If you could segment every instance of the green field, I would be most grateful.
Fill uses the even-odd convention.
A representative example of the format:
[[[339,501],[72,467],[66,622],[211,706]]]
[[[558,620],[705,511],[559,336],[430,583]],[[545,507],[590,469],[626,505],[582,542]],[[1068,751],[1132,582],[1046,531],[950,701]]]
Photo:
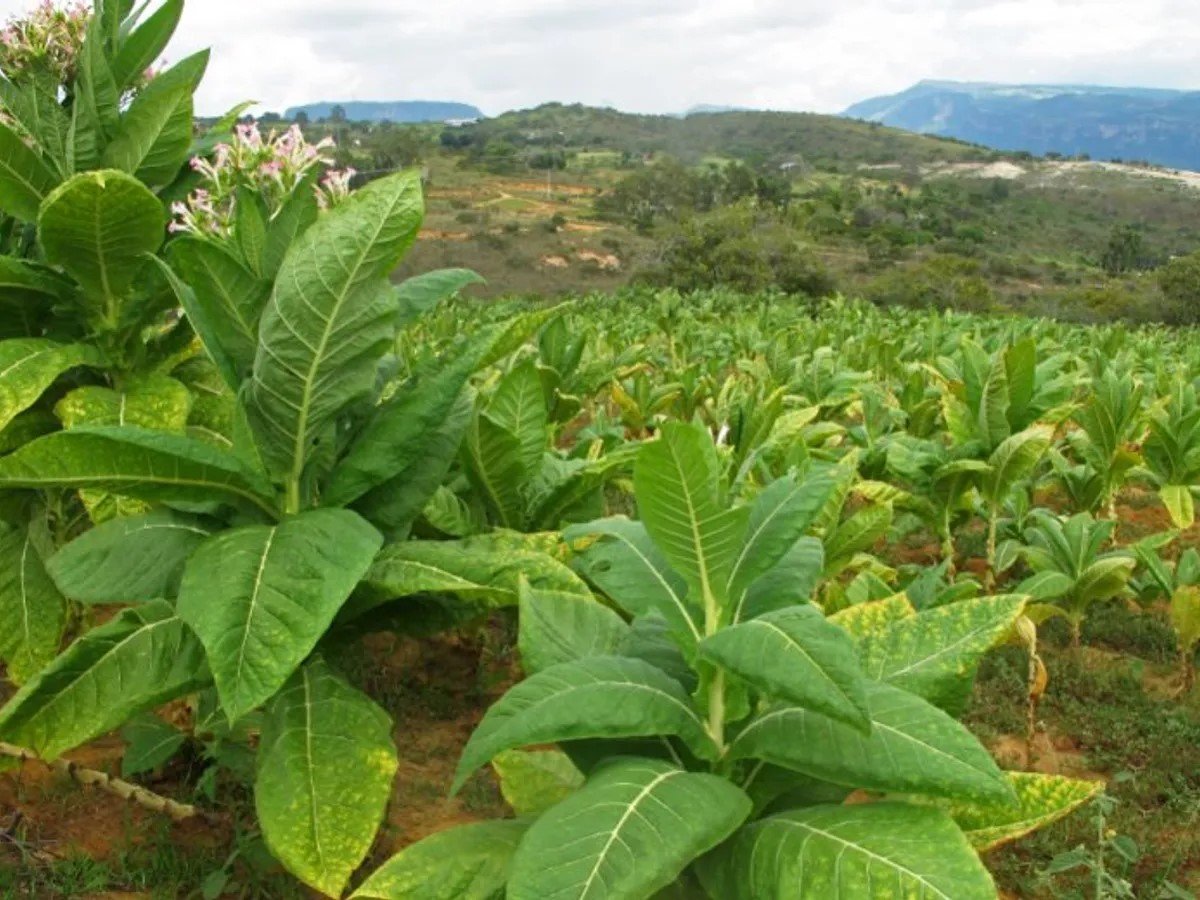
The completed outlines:
[[[254,122],[238,111],[195,127],[193,97],[209,60],[199,53],[155,72],[183,10],[169,0],[144,17],[120,0],[93,8],[40,5],[0,40],[0,897],[9,898],[372,898],[378,900],[1192,899],[1200,889],[1200,522],[1200,223],[1194,175],[1014,155],[835,118],[779,112],[650,117],[555,104],[460,127]]]

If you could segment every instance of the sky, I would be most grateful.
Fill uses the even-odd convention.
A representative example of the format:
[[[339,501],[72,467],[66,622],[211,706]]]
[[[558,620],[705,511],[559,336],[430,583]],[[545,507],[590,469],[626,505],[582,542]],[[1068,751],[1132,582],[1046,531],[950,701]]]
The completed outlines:
[[[475,104],[489,115],[550,101],[579,102],[638,112],[680,112],[698,103],[836,113],[858,100],[903,89],[924,78],[1030,83],[1090,83],[1200,89],[1200,16],[1195,15],[1197,0],[679,0],[197,0],[188,0],[183,25],[167,57],[172,60],[209,45],[214,60],[197,99],[201,114],[216,114],[247,98],[261,102],[260,112],[321,100],[452,100]],[[29,6],[34,0],[0,0],[0,14],[5,18]]]

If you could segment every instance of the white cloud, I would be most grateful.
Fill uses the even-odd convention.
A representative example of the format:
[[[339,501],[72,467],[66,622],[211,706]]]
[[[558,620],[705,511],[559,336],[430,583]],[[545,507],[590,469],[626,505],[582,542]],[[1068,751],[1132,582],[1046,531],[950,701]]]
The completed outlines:
[[[180,34],[168,55],[174,60],[205,45],[213,47],[213,62],[199,98],[203,112],[219,112],[243,99],[258,99],[267,110],[317,100],[443,99],[475,103],[489,113],[555,100],[613,105],[630,111],[675,112],[701,102],[833,112],[867,96],[900,90],[923,78],[1127,84],[1200,88],[1200,20],[1194,14],[1194,0],[938,0],[714,0],[346,0],[189,0]],[[18,12],[33,0],[0,0],[0,16]]]

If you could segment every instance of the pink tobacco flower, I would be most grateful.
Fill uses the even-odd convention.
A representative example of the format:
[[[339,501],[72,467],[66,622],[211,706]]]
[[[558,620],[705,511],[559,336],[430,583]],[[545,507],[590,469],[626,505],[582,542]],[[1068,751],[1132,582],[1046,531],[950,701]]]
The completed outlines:
[[[314,189],[322,209],[332,206],[348,195],[353,171],[332,171],[334,142],[329,138],[310,144],[299,127],[292,126],[281,134],[273,131],[264,136],[256,122],[236,124],[230,142],[216,145],[210,159],[198,157],[191,161],[191,168],[203,179],[204,187],[194,192],[181,210],[173,208],[172,232],[222,238],[229,237],[234,226],[238,192],[248,191],[261,199],[273,219],[314,171],[327,170],[324,178]]]
[[[0,72],[16,83],[26,78],[52,76],[60,85],[74,81],[76,62],[84,41],[92,13],[88,5],[81,2],[60,6],[50,0],[44,0],[27,15],[11,17],[0,34]]]

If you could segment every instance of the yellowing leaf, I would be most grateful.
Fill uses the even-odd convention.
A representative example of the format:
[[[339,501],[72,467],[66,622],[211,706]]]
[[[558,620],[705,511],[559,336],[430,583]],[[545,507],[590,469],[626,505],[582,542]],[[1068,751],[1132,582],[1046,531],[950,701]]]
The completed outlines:
[[[1064,817],[1096,796],[1104,789],[1104,783],[1036,773],[1010,772],[1005,775],[1016,793],[1017,803],[951,803],[943,805],[966,834],[975,849],[982,852],[1017,839]]]
[[[830,616],[830,621],[840,626],[856,639],[861,639],[884,632],[894,622],[916,615],[916,611],[905,593],[901,593],[885,599],[849,607]]]

